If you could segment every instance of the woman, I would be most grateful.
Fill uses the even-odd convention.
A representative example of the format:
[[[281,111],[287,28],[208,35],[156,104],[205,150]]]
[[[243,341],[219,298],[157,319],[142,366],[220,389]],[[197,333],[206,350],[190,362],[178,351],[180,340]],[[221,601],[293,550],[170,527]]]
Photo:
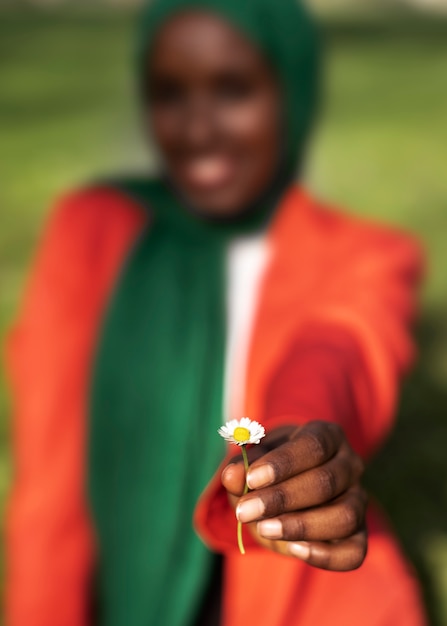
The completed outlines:
[[[10,626],[158,625],[289,626],[324,625],[419,626],[424,623],[417,587],[391,536],[373,510],[368,514],[369,552],[366,558],[365,495],[359,483],[363,462],[382,441],[391,427],[399,379],[413,357],[409,329],[420,262],[418,249],[408,236],[343,215],[320,204],[292,181],[301,164],[317,106],[319,61],[316,32],[304,8],[293,0],[153,0],[142,16],[138,61],[143,107],[163,161],[162,176],[152,180],[119,179],[69,194],[60,203],[49,226],[9,353],[17,406],[15,442],[17,471],[8,517],[8,618]],[[243,497],[244,471],[239,457],[223,459],[222,442],[215,432],[224,419],[246,415],[261,422],[269,434],[255,450],[247,480],[251,491]],[[238,554],[235,518],[247,525],[245,557]],[[224,555],[221,590],[221,563],[212,551]]]

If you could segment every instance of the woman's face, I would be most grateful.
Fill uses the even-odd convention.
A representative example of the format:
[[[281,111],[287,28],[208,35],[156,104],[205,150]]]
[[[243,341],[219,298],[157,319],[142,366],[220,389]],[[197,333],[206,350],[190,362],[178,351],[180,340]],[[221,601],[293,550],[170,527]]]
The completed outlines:
[[[241,212],[261,195],[276,174],[280,157],[281,118],[282,106],[279,89],[272,71],[258,50],[240,34],[224,21],[212,15],[198,12],[188,12],[174,17],[161,28],[154,42],[147,65],[149,118],[152,131],[170,177],[178,189],[195,208],[202,213],[214,216],[231,216]]]

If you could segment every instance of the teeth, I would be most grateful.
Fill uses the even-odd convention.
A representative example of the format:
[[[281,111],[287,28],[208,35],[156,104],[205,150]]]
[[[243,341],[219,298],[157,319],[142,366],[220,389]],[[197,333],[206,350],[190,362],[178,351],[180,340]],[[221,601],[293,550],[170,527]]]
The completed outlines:
[[[187,172],[190,179],[199,184],[214,184],[222,182],[227,178],[230,169],[228,161],[226,159],[214,157],[196,159],[192,162],[188,164]]]

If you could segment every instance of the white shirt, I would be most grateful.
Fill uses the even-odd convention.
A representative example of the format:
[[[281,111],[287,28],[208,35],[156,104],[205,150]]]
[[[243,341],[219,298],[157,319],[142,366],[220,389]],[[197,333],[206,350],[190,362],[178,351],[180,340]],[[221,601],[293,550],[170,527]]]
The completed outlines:
[[[249,347],[258,300],[263,277],[271,255],[265,233],[259,235],[242,237],[235,239],[229,244],[226,254],[226,296],[227,330],[224,381],[224,421],[243,418],[246,371]]]

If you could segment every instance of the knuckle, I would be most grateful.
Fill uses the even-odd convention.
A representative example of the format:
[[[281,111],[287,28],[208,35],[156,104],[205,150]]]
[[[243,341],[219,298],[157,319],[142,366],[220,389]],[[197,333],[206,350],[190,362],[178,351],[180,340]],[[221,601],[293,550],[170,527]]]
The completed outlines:
[[[361,516],[363,521],[369,500],[368,494],[366,490],[358,484],[351,488],[351,498],[356,502],[358,507],[361,512]]]
[[[303,429],[303,426],[298,426],[300,427],[295,427],[291,432],[289,436],[289,441],[294,441],[300,436]]]
[[[319,493],[321,498],[326,501],[332,499],[336,495],[337,485],[337,481],[336,477],[334,473],[331,469],[325,468],[320,468],[318,475],[318,487]]]
[[[359,508],[351,504],[349,504],[344,507],[343,514],[343,520],[346,531],[348,535],[354,534],[359,529],[363,522],[363,517],[360,513]]]
[[[299,516],[295,516],[285,527],[285,530],[288,536],[287,539],[296,541],[303,540],[307,539],[306,525],[303,519]]]
[[[309,562],[311,564],[322,569],[329,570],[331,569],[331,556],[329,548],[325,548],[319,547],[317,550],[311,546]]]
[[[286,511],[287,500],[287,496],[283,488],[278,486],[271,490],[271,495],[269,501],[266,506],[266,512],[270,515],[277,515],[282,513]]]
[[[348,458],[344,456],[340,456],[338,460],[339,469],[342,474],[350,484],[353,482],[352,475],[352,466],[349,458]]]
[[[355,552],[353,556],[352,565],[351,569],[358,569],[363,563],[366,557],[367,553],[367,544],[366,540],[360,545],[359,545]]]
[[[330,426],[332,432],[340,438],[344,438],[345,436],[345,434],[343,429],[340,424],[335,423],[331,423]]]
[[[357,535],[355,543],[352,549],[352,557],[353,569],[360,567],[364,561],[366,557],[368,549],[368,541],[366,529]]]
[[[323,460],[327,458],[329,454],[329,447],[326,438],[315,432],[311,430],[309,430],[306,435],[307,440],[307,444],[309,452],[312,456],[318,460]]]
[[[362,562],[363,562],[367,555],[368,551],[368,541],[366,533],[365,532],[363,543],[362,541],[361,550],[361,558]]]
[[[277,458],[270,460],[270,464],[272,465],[276,481],[284,477],[292,475],[295,462],[295,455],[293,446],[286,444],[281,447],[280,454]]]

